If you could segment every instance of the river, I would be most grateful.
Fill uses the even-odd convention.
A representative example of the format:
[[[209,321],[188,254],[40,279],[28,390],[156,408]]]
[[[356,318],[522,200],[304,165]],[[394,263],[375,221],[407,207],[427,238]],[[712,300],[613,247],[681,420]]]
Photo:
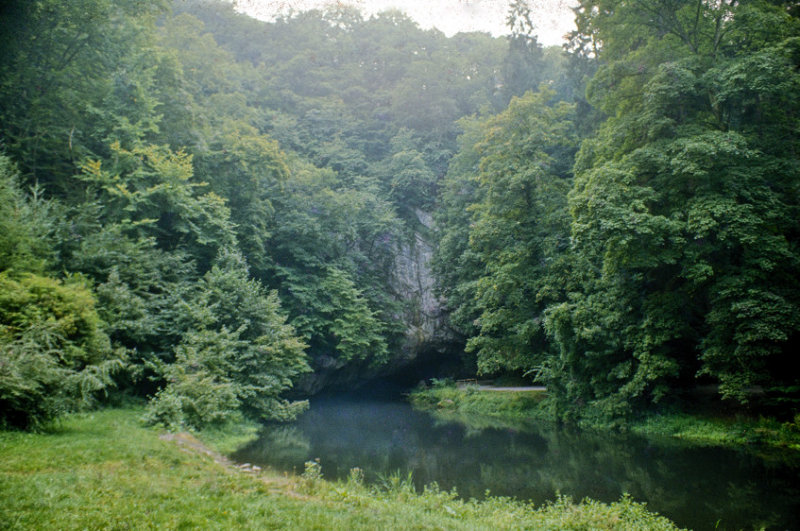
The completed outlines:
[[[313,399],[311,408],[293,424],[266,426],[259,439],[236,452],[231,458],[280,470],[302,472],[306,461],[318,459],[326,479],[345,478],[352,467],[362,468],[367,481],[376,482],[398,472],[404,479],[410,472],[417,487],[434,482],[444,489],[456,488],[460,496],[482,498],[487,493],[533,500],[537,504],[554,499],[559,492],[577,499],[588,497],[611,503],[625,493],[682,526],[697,529],[800,529],[800,460],[793,452],[760,454],[750,451],[692,446],[675,441],[570,430],[547,425],[469,427],[412,409],[402,398],[349,395]]]

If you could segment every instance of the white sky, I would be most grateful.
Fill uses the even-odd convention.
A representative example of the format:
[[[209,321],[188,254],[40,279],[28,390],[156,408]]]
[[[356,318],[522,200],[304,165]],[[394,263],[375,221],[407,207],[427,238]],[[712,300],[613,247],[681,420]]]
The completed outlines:
[[[449,36],[461,31],[487,31],[497,36],[507,33],[505,21],[510,0],[239,0],[237,4],[239,9],[255,17],[267,20],[280,13],[286,13],[291,9],[301,11],[336,4],[352,5],[360,8],[363,13],[370,15],[389,9],[398,9],[405,12],[423,28],[435,27]],[[574,28],[573,15],[570,7],[576,4],[575,0],[528,0],[531,7],[539,41],[545,45],[561,45],[565,35]]]

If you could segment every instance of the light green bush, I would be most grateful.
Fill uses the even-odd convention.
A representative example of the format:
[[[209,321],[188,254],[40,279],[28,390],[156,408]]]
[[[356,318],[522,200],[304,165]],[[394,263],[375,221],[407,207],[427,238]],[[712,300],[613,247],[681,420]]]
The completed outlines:
[[[6,270],[0,274],[0,423],[26,428],[35,426],[68,411],[79,409],[92,403],[96,395],[111,385],[111,374],[122,366],[122,361],[114,357],[109,340],[95,309],[95,300],[84,281],[78,277],[72,277],[63,282],[53,278],[27,273],[14,276]]]

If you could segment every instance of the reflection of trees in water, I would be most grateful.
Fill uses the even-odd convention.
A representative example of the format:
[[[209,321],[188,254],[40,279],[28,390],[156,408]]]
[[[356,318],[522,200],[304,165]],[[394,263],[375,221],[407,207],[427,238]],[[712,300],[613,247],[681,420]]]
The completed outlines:
[[[530,479],[537,484],[536,491],[542,494],[557,491],[579,498],[586,496],[605,501],[615,500],[623,493],[629,493],[637,500],[646,501],[652,510],[668,515],[682,525],[701,528],[712,528],[719,519],[722,528],[756,527],[778,525],[797,525],[797,521],[789,521],[798,510],[797,467],[789,468],[778,474],[764,474],[764,467],[756,457],[718,448],[701,448],[675,445],[661,446],[637,437],[558,431],[549,431],[541,434],[548,442],[548,450]],[[775,517],[783,514],[783,522]]]
[[[301,471],[311,449],[311,440],[297,426],[272,424],[265,427],[257,440],[234,453],[231,457],[238,462],[262,463],[286,470]],[[285,464],[290,467],[281,466]]]
[[[262,438],[236,454],[237,459],[263,463],[287,470],[302,470],[302,463],[320,457],[324,475],[329,478],[345,478],[352,467],[362,467],[369,482],[399,472],[402,476],[410,470],[418,487],[434,482],[448,490],[455,486],[463,497],[483,497],[487,489],[494,495],[515,496],[541,503],[559,492],[578,499],[586,496],[603,501],[615,501],[625,492],[685,526],[711,529],[721,519],[721,528],[763,526],[797,527],[793,514],[800,512],[797,463],[770,462],[768,468],[758,456],[715,448],[700,448],[621,435],[564,430],[548,424],[523,426],[516,430],[509,424],[466,427],[414,411],[402,404],[382,403],[358,404],[333,402],[317,404],[293,427],[266,428]]]

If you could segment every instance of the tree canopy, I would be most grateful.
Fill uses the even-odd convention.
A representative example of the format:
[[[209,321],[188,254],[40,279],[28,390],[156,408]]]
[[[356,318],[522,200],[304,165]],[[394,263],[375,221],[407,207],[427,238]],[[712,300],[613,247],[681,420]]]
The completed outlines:
[[[597,70],[586,86],[587,101],[597,112],[559,116],[560,132],[571,123],[595,123],[582,135],[578,152],[552,132],[546,140],[563,145],[549,151],[529,148],[520,160],[518,142],[550,123],[533,108],[507,122],[497,121],[518,109],[522,99],[483,125],[467,124],[462,151],[454,159],[443,198],[440,281],[459,329],[468,336],[467,346],[477,352],[479,367],[489,374],[504,366],[523,370],[547,384],[558,416],[601,422],[621,418],[700,382],[718,382],[721,396],[745,403],[761,388],[776,402],[796,399],[797,378],[789,366],[798,338],[797,144],[798,20],[789,2],[619,1],[582,1],[576,12],[579,26],[571,40],[575,64],[590,61]],[[523,183],[553,166],[554,157],[566,171],[534,187],[536,203],[524,203],[530,192]]]
[[[514,1],[508,14],[508,37],[423,30],[398,10],[367,17],[347,6],[291,14],[267,23],[239,14],[230,3],[200,0],[174,2],[41,0],[7,2],[0,12],[0,399],[4,424],[30,426],[118,391],[151,397],[150,421],[198,427],[243,414],[259,420],[289,419],[306,405],[286,397],[291,388],[313,391],[335,382],[348,384],[402,363],[428,314],[431,268],[444,317],[434,322],[483,375],[514,371],[548,386],[551,409],[559,419],[614,423],[701,383],[718,384],[722,397],[747,404],[757,390],[785,413],[796,408],[799,383],[791,362],[800,332],[798,152],[800,97],[800,20],[795,3],[783,0],[581,0],[575,11],[577,28],[564,48],[542,48],[528,2]]]

